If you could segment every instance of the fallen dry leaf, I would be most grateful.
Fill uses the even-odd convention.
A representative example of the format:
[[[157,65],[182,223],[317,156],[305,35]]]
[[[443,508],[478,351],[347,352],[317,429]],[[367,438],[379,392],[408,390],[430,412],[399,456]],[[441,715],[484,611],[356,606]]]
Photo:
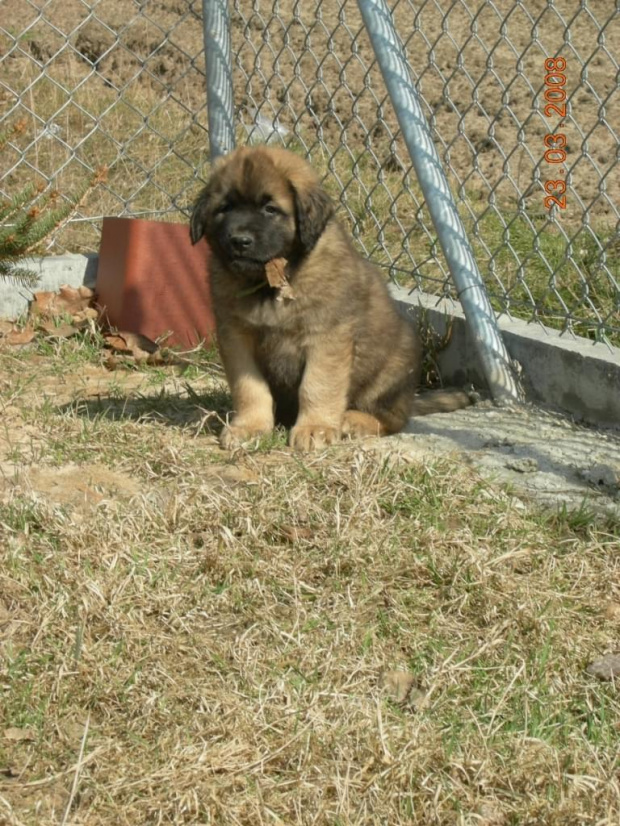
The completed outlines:
[[[287,299],[292,301],[295,297],[294,291],[288,281],[279,288],[279,293],[276,300],[281,301]]]
[[[2,340],[12,346],[21,346],[29,343],[35,338],[35,330],[30,327],[26,327],[22,329],[15,329],[4,335]]]
[[[103,336],[112,349],[117,349],[124,352],[126,351],[133,352],[137,350],[150,354],[154,353],[159,349],[159,345],[147,337],[139,333],[129,332],[122,332]]]
[[[76,302],[81,303],[82,307],[86,303],[91,301],[94,294],[93,290],[81,284],[77,289],[68,285],[62,285],[59,289],[59,295],[63,301],[65,301],[69,304]]]
[[[35,734],[30,729],[24,728],[11,727],[4,730],[3,735],[5,739],[17,742],[20,741],[30,741],[35,739]]]
[[[131,348],[126,339],[121,335],[107,334],[104,335],[105,345],[106,346],[113,351],[125,354],[131,354]]]
[[[72,743],[79,743],[82,739],[87,722],[87,718],[82,719],[81,715],[76,719],[68,718],[60,722],[57,727],[58,732],[65,741]]]
[[[124,332],[108,333],[104,335],[104,344],[111,352],[105,360],[105,366],[111,370],[117,369],[130,359],[139,364],[144,363],[151,365],[180,364],[185,362],[166,350],[162,351],[158,344],[142,334],[122,331]]]
[[[611,680],[615,678],[620,678],[620,654],[608,654],[592,662],[586,669],[587,673],[602,680]]]
[[[293,525],[279,525],[279,533],[284,540],[291,543],[295,543],[302,539],[310,540],[314,534],[310,528]]]
[[[127,332],[120,332],[115,334],[106,334],[104,337],[105,345],[115,353],[132,357],[138,362],[145,361],[159,350],[159,345],[155,342],[139,333]]]
[[[429,700],[428,694],[418,686],[416,678],[410,672],[398,670],[393,670],[384,672],[380,681],[381,686],[388,695],[392,701],[401,706],[405,706],[414,711],[420,711],[428,706]]]
[[[122,361],[111,353],[105,358],[103,363],[106,369],[113,371],[117,369],[118,367],[122,366]]]
[[[45,315],[51,312],[55,304],[57,294],[52,291],[39,291],[34,294],[32,302],[30,306],[30,315]]]
[[[57,292],[49,291],[40,291],[35,293],[30,308],[30,316],[56,317],[62,315],[68,315],[72,317],[96,317],[97,313],[93,311],[95,315],[84,316],[87,310],[92,311],[91,304],[94,294],[92,290],[84,286],[78,288],[62,285]]]
[[[93,307],[89,306],[82,310],[72,316],[72,321],[75,323],[82,323],[90,319],[98,319],[99,315],[98,310]]]
[[[63,324],[57,325],[51,320],[46,320],[37,325],[37,331],[43,332],[47,337],[68,338],[78,333],[80,329],[80,325],[70,324]]]
[[[507,818],[496,801],[482,801],[478,807],[478,813],[480,820],[478,822],[480,826],[503,826],[507,822]]]
[[[127,364],[128,360],[133,360],[137,363],[146,363],[150,365],[184,365],[190,363],[166,348],[162,349],[156,342],[139,333],[121,331],[123,332],[104,333],[104,344],[111,351],[104,362],[107,369],[112,370]]]

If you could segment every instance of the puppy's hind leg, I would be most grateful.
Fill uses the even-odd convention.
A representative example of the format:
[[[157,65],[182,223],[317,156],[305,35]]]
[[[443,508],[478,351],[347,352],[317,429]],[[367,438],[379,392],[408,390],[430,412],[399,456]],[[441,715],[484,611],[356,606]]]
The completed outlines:
[[[370,436],[380,436],[385,435],[385,429],[381,421],[374,415],[358,410],[350,409],[345,412],[343,420],[342,431],[343,437],[354,438],[360,438]]]
[[[372,436],[383,436],[398,433],[405,427],[412,411],[414,396],[413,391],[408,387],[396,392],[390,393],[389,397],[385,397],[368,406],[364,410],[350,409],[345,412],[342,431],[344,435],[353,438]]]
[[[410,415],[415,416],[421,416],[444,412],[452,412],[469,406],[475,403],[476,398],[475,394],[456,389],[440,389],[427,391],[415,397],[413,404],[413,408]]]

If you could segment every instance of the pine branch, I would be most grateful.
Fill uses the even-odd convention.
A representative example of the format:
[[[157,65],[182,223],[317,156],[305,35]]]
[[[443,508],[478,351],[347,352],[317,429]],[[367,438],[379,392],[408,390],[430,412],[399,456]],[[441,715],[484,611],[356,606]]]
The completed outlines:
[[[92,191],[98,186],[107,180],[108,168],[103,166],[96,170],[91,178],[84,186],[82,192],[78,195],[77,199],[49,214],[54,216],[53,221],[49,227],[46,226],[39,238],[35,241],[28,244],[24,251],[26,253],[32,252],[34,248],[47,239],[51,235],[58,232],[85,203]]]
[[[10,202],[0,207],[0,222],[9,221],[28,203],[30,203],[35,195],[36,189],[34,185],[30,184],[14,196]]]
[[[107,179],[107,167],[100,167],[79,190],[75,196],[58,206],[59,191],[40,185],[29,184],[18,192],[7,202],[0,206],[0,278],[7,278],[23,286],[34,287],[38,281],[37,274],[22,265],[23,259],[29,257],[53,234],[58,232],[84,204],[93,189]],[[26,121],[18,121],[9,132],[0,133],[0,154],[7,145],[11,137],[23,133],[27,126]]]
[[[0,277],[12,281],[17,285],[32,289],[36,287],[39,281],[39,277],[36,272],[32,271],[20,266],[16,266],[6,261],[0,261]]]

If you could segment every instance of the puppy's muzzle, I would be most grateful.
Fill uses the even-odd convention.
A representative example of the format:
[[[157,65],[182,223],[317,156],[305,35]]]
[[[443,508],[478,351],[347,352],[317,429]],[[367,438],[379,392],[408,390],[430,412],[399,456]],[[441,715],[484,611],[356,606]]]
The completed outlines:
[[[250,233],[241,231],[229,233],[228,241],[231,248],[236,252],[242,254],[246,254],[250,252],[255,242],[255,238]]]

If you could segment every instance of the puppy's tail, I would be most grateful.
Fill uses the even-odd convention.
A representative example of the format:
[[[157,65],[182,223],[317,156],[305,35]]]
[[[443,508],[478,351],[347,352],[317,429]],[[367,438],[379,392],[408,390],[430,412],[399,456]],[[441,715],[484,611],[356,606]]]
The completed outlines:
[[[419,396],[416,396],[414,402],[412,416],[421,416],[444,412],[451,412],[474,404],[478,399],[477,394],[459,390],[441,390],[428,391]]]

